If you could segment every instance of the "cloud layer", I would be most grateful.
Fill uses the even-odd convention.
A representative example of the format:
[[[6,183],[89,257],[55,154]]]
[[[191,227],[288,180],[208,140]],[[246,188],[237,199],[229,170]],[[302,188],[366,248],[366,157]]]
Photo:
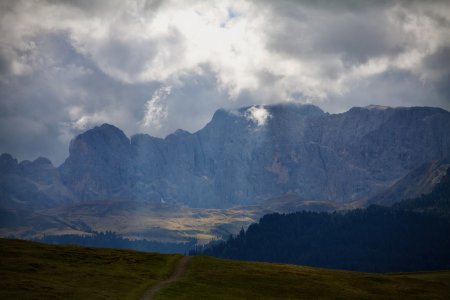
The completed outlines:
[[[216,109],[288,101],[317,104],[329,112],[341,112],[353,106],[362,106],[370,104],[439,106],[450,110],[450,5],[445,1],[341,1],[331,4],[326,1],[85,1],[2,1],[0,7],[0,152],[10,152],[22,159],[45,155],[58,164],[66,157],[68,142],[74,135],[95,125],[107,122],[123,128],[129,135],[142,131],[162,137],[178,128],[195,131],[205,124]]]

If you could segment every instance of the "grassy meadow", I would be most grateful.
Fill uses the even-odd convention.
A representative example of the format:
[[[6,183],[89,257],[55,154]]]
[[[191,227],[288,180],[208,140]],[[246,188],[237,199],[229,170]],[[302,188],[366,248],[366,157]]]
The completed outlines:
[[[450,299],[450,271],[410,273],[380,274],[363,273],[278,264],[235,261],[218,259],[204,256],[192,257],[180,280],[163,289],[156,295],[156,299],[355,299]],[[0,239],[0,299],[138,299],[150,287],[162,280],[169,277],[180,255],[167,255],[124,250],[91,248],[75,246],[61,246],[41,244],[25,241]]]
[[[125,250],[91,248],[75,246],[61,246],[41,244],[25,241],[0,239],[0,299],[122,299],[138,299],[146,289],[170,275],[175,262],[179,259],[180,255],[166,255],[155,253],[147,253]]]
[[[185,275],[181,280],[161,291],[155,299],[161,300],[166,299],[450,299],[450,271],[395,274],[382,274],[364,273],[267,263],[245,262],[219,259],[203,256],[192,259]]]

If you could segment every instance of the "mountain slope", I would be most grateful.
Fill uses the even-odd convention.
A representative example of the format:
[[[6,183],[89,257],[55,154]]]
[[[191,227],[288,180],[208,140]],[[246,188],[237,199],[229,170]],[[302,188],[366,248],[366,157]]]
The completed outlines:
[[[450,168],[447,168],[446,174],[436,186],[430,194],[422,195],[418,198],[403,200],[393,205],[393,208],[397,210],[405,210],[410,211],[430,214],[436,216],[445,218],[450,219]]]
[[[377,272],[412,271],[450,268],[450,207],[450,169],[430,194],[417,199],[405,200],[391,207],[371,206],[366,209],[360,209],[339,213],[327,213],[299,212],[285,215],[275,214],[267,215],[260,219],[259,223],[250,225],[246,231],[242,230],[237,236],[231,237],[228,241],[210,245],[204,250],[204,254],[233,259],[291,263],[322,267]]]
[[[402,178],[393,185],[384,191],[369,199],[368,203],[372,204],[389,205],[399,201],[399,199],[410,199],[419,197],[425,194],[429,194],[445,175],[450,166],[450,159],[443,159],[441,160],[428,162],[415,169]]]

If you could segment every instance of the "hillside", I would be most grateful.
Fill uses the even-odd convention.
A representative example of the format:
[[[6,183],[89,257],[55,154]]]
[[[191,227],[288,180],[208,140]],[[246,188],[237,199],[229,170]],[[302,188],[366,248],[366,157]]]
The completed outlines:
[[[396,182],[395,184],[367,201],[370,204],[376,204],[388,206],[394,204],[400,200],[417,198],[423,195],[429,194],[445,175],[450,165],[450,160],[447,158],[441,160],[428,162],[418,167]]]
[[[257,223],[250,225],[246,231],[242,230],[237,236],[230,237],[227,241],[210,245],[203,252],[209,255],[232,259],[272,262],[279,262],[330,268],[377,272],[390,272],[446,269],[450,268],[450,194],[450,169],[430,194],[414,199],[405,200],[391,207],[371,206],[365,209],[359,209],[342,212],[326,213],[309,212],[305,211],[287,214],[267,214]]]
[[[186,274],[180,281],[161,291],[160,295],[155,298],[159,300],[168,299],[307,299],[447,299],[450,294],[450,272],[429,272],[419,273],[377,274],[350,272],[289,265],[265,263],[256,263],[217,259],[209,257],[194,257],[191,262]]]
[[[191,259],[185,272],[177,282],[173,283],[158,293],[155,299],[307,299],[315,298],[330,299],[447,299],[450,292],[450,271],[395,274],[373,274],[321,269],[288,265],[234,261],[198,256]],[[55,246],[15,240],[0,239],[0,299],[16,299],[138,299],[147,288],[166,278],[173,268],[178,255],[165,255],[122,250],[89,248],[70,246]]]
[[[137,299],[148,288],[169,275],[179,255],[166,255],[155,253],[148,253],[126,250],[90,248],[77,246],[59,246],[16,240],[0,239],[0,299]]]

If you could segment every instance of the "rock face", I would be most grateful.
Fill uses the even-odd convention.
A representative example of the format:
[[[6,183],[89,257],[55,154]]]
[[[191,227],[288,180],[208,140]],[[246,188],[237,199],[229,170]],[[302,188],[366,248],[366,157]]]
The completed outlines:
[[[252,204],[287,193],[294,193],[306,199],[336,200],[344,202],[370,198],[391,185],[421,164],[450,155],[450,113],[441,109],[420,107],[406,108],[390,108],[378,107],[354,108],[342,114],[328,114],[313,105],[275,105],[262,107],[248,107],[233,111],[220,110],[215,113],[210,123],[194,134],[179,130],[164,139],[155,138],[144,134],[133,136],[130,141],[118,128],[108,125],[95,128],[79,136],[71,143],[70,156],[60,168],[64,182],[83,201],[103,199],[131,199],[139,201],[173,201],[196,207],[226,207],[238,204]]]
[[[450,113],[442,109],[422,107],[402,108],[391,108],[374,106],[355,108],[340,114],[329,114],[312,105],[273,105],[249,107],[231,111],[218,110],[204,128],[193,134],[180,130],[162,139],[143,134],[136,135],[128,139],[120,129],[106,124],[88,131],[75,138],[70,144],[70,157],[55,171],[66,188],[75,195],[77,201],[118,200],[145,202],[175,202],[195,207],[224,207],[260,203],[267,199],[290,193],[309,200],[330,200],[344,202],[369,199],[391,186],[401,178],[424,163],[442,159],[450,155]],[[16,168],[14,163],[7,159],[0,161],[3,170]]]
[[[429,194],[447,173],[447,171],[450,167],[450,159],[444,159],[440,160],[428,162],[415,169],[402,178],[393,185],[375,196],[368,201],[369,204],[391,205],[401,199],[410,199],[417,198],[423,195]]]
[[[125,199],[129,198],[129,181],[128,183],[131,151],[130,141],[121,130],[111,125],[105,124],[99,127],[96,127],[76,137],[70,144],[69,151],[70,155],[59,169],[64,183],[72,191],[82,200],[106,200]]]
[[[10,154],[2,154],[0,157],[0,209],[14,210],[17,209],[30,209],[54,207],[60,205],[64,205],[77,200],[72,193],[62,182],[58,169],[55,168],[48,159],[41,157],[32,162],[26,160],[19,163]]]

